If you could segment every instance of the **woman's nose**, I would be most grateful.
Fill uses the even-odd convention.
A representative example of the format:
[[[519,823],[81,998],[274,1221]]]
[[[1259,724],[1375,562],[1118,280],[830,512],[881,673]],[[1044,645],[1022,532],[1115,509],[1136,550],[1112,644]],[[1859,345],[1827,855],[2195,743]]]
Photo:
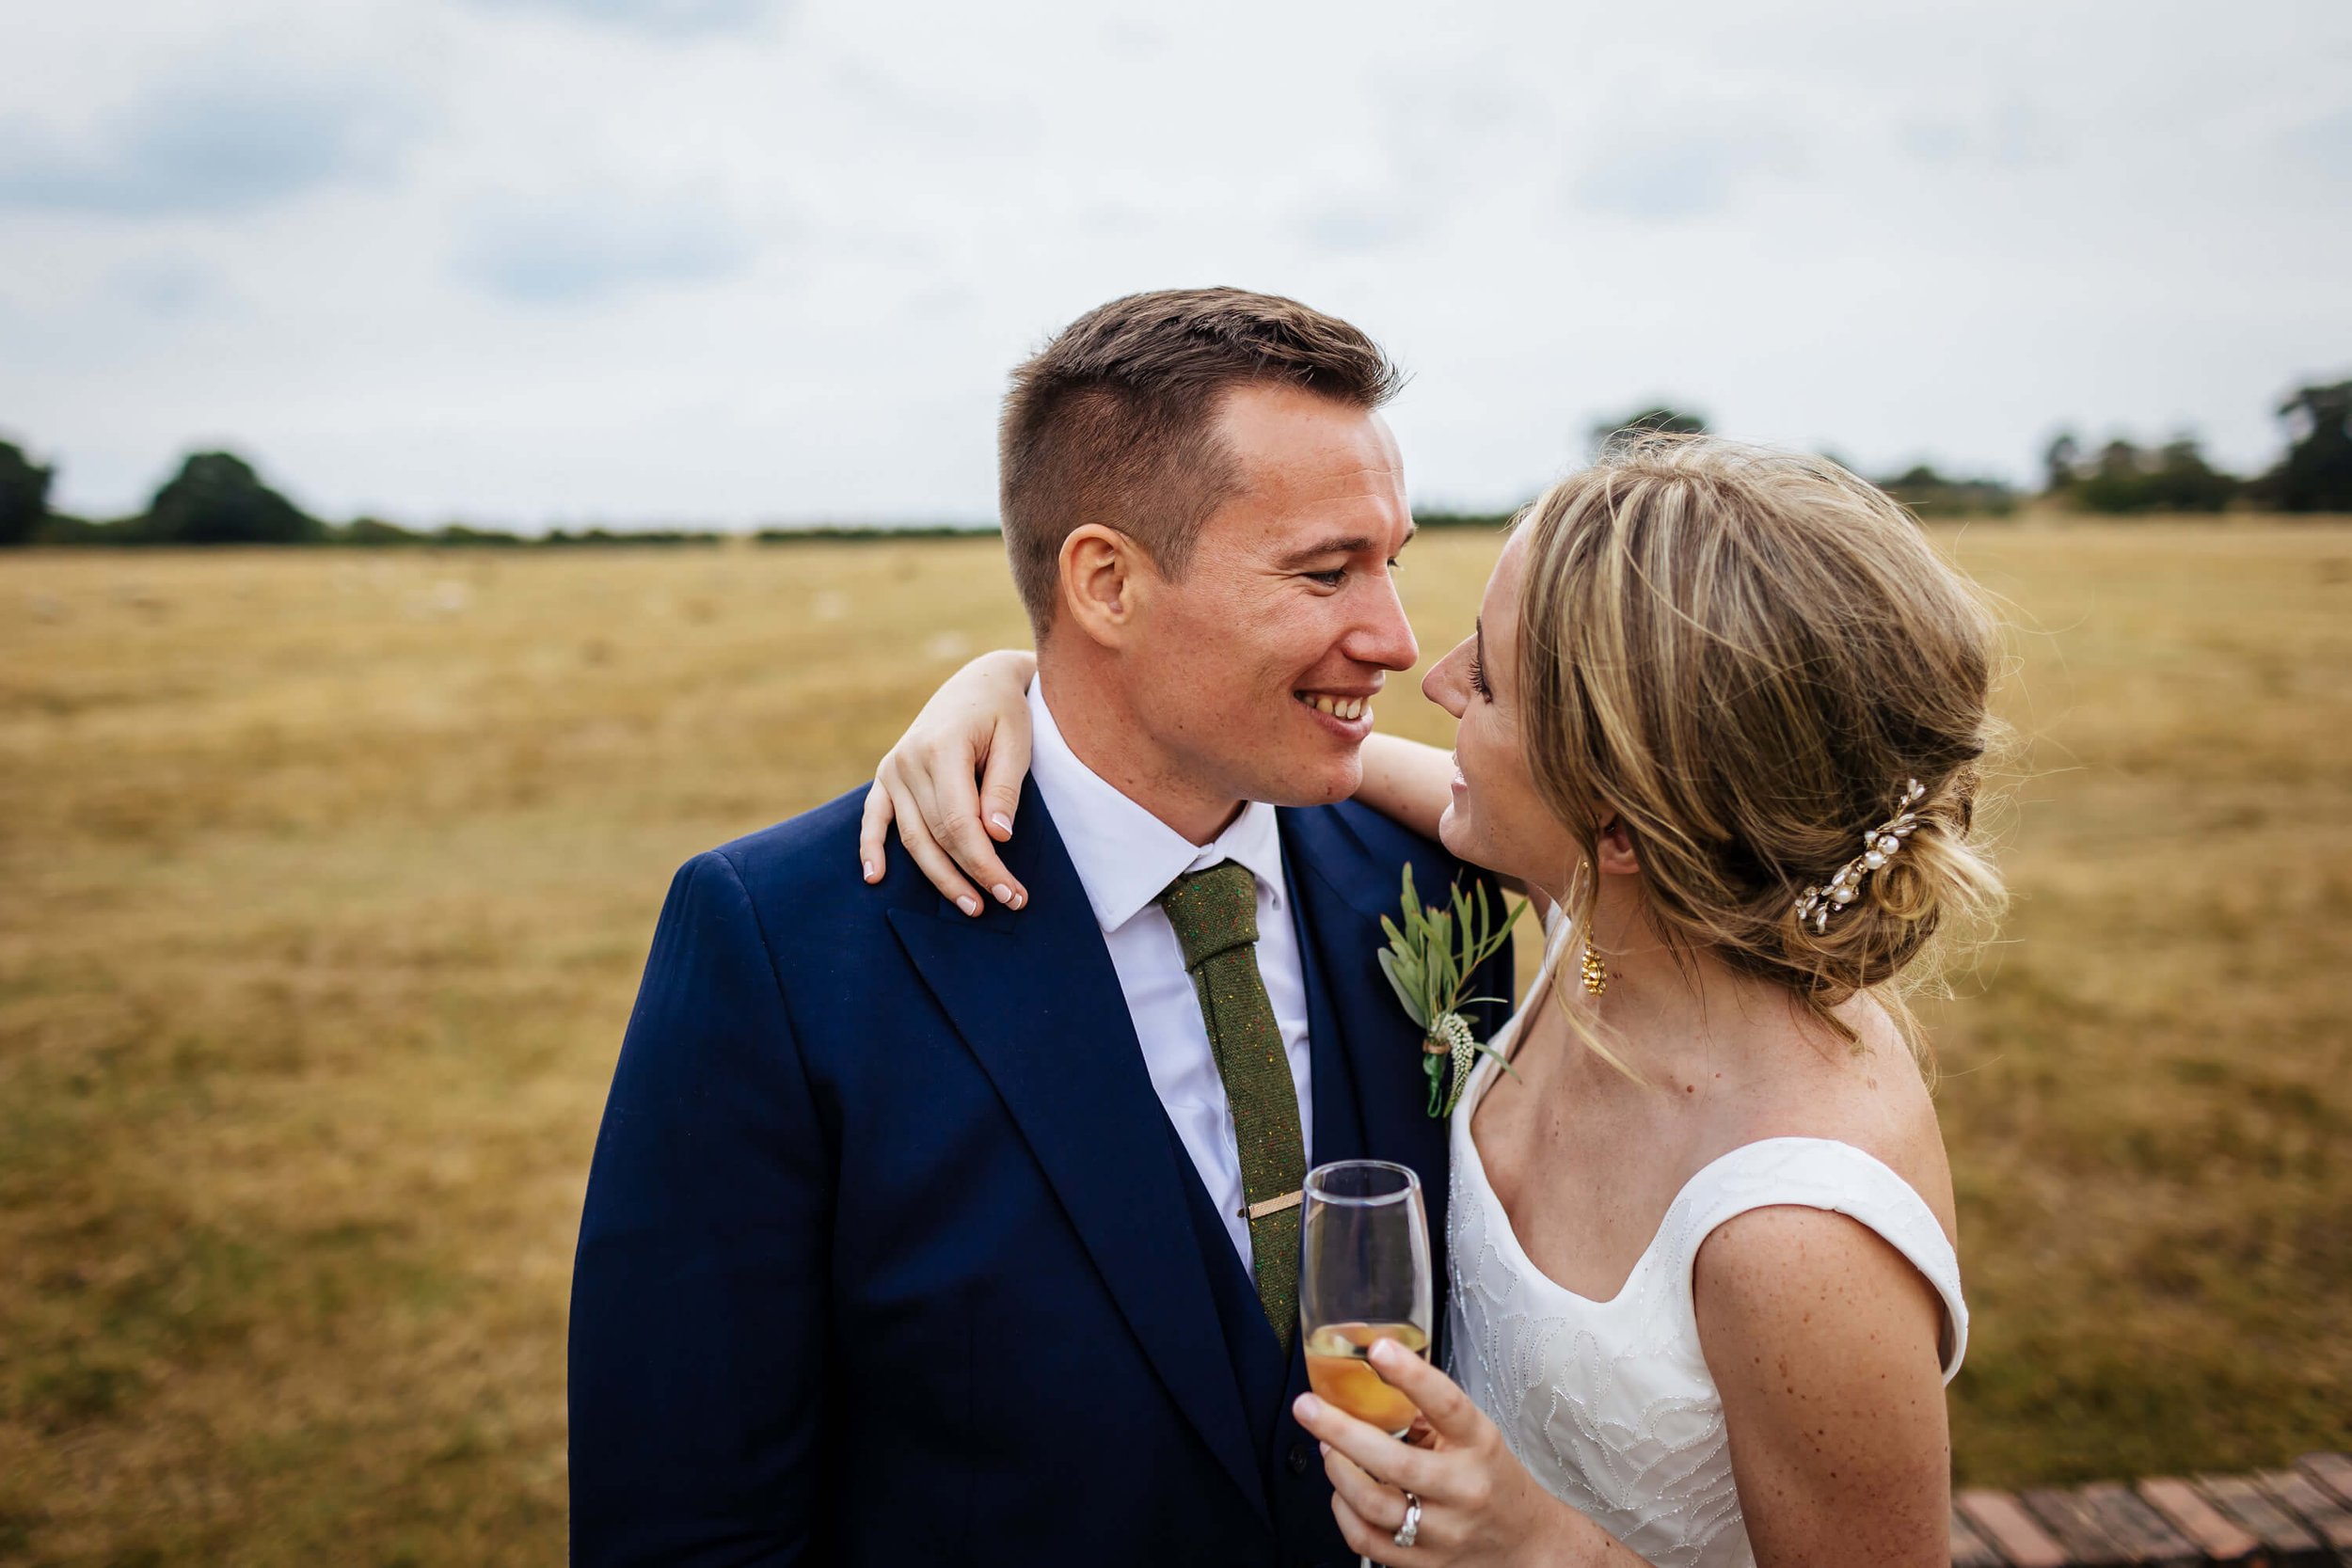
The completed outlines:
[[[1460,649],[1451,651],[1428,671],[1422,684],[1422,692],[1426,698],[1458,720],[1463,715],[1465,705],[1458,682],[1454,677]]]

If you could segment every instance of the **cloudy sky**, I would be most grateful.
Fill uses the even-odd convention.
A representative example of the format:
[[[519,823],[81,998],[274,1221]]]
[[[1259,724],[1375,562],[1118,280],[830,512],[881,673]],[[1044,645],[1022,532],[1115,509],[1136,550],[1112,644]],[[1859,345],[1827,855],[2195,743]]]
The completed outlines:
[[[2225,461],[2254,467],[2276,451],[2270,406],[2299,380],[2352,375],[2352,8],[2336,0],[1963,0],[1937,6],[1703,0],[1673,6],[1194,0],[1184,8],[1066,0],[116,0],[13,9],[0,106],[0,433],[60,466],[56,503],[98,515],[134,510],[190,446],[229,444],[315,512],[520,525],[991,516],[993,414],[1006,370],[1057,326],[1104,297],[1143,288],[1223,281],[1298,295],[1371,329],[1415,375],[1393,413],[1421,504],[1514,503],[1577,459],[1591,421],[1661,396],[1699,407],[1732,434],[1835,451],[1874,472],[1916,459],[2024,479],[2055,426],[2152,439],[2192,429]]]

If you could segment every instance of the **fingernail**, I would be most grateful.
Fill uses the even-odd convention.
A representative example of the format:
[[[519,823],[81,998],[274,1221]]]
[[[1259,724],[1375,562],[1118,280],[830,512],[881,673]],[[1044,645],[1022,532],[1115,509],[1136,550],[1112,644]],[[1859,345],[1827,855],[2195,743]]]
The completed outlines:
[[[1025,906],[1026,896],[1025,892],[1016,892],[1011,900],[1010,907],[1016,911]]]
[[[1320,1452],[1323,1456],[1327,1458],[1330,1451],[1330,1445],[1327,1442],[1319,1442],[1318,1446]]]
[[[1312,1393],[1299,1395],[1294,1406],[1295,1414],[1303,1421],[1314,1419],[1321,1415],[1323,1408],[1322,1402]]]
[[[1009,816],[1002,813],[997,813],[991,816],[989,820],[993,825],[1009,835],[1012,831],[1012,822]]]
[[[979,905],[977,898],[967,895],[959,897],[956,901],[958,906],[967,916],[976,915],[979,911]]]
[[[1376,1363],[1392,1364],[1399,1354],[1392,1340],[1382,1339],[1376,1341],[1368,1353],[1370,1358]]]
[[[998,883],[992,889],[992,893],[1000,904],[1011,904],[1011,891],[1008,884]]]
[[[870,882],[875,879],[876,876],[875,868],[872,862],[867,861],[861,863],[865,879]]]

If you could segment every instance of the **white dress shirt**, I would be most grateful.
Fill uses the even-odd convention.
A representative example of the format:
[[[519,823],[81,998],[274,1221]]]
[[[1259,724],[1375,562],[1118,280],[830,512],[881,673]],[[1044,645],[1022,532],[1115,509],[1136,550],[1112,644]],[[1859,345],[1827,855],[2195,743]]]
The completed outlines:
[[[1197,847],[1092,771],[1070,749],[1047,706],[1041,676],[1029,686],[1028,703],[1033,727],[1031,774],[1086,891],[1120,984],[1152,1083],[1247,1269],[1252,1259],[1234,1128],[1195,990],[1172,927],[1155,899],[1180,875],[1232,860],[1251,871],[1256,880],[1258,927],[1256,958],[1288,1056],[1297,1101],[1303,1149],[1312,1149],[1311,1062],[1302,962],[1283,872],[1278,817],[1272,805],[1253,801],[1209,845]]]

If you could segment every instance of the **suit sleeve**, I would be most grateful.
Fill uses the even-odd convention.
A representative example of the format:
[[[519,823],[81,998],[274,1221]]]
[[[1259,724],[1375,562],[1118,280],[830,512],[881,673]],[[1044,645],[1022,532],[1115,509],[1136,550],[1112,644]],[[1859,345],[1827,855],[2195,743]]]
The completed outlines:
[[[594,1156],[575,1266],[569,1343],[571,1548],[574,1564],[771,1565],[824,1560],[820,1427],[826,1408],[827,1274],[835,1161],[828,1146],[758,917],[731,863],[715,851],[688,863],[673,880],[622,1050]]]

